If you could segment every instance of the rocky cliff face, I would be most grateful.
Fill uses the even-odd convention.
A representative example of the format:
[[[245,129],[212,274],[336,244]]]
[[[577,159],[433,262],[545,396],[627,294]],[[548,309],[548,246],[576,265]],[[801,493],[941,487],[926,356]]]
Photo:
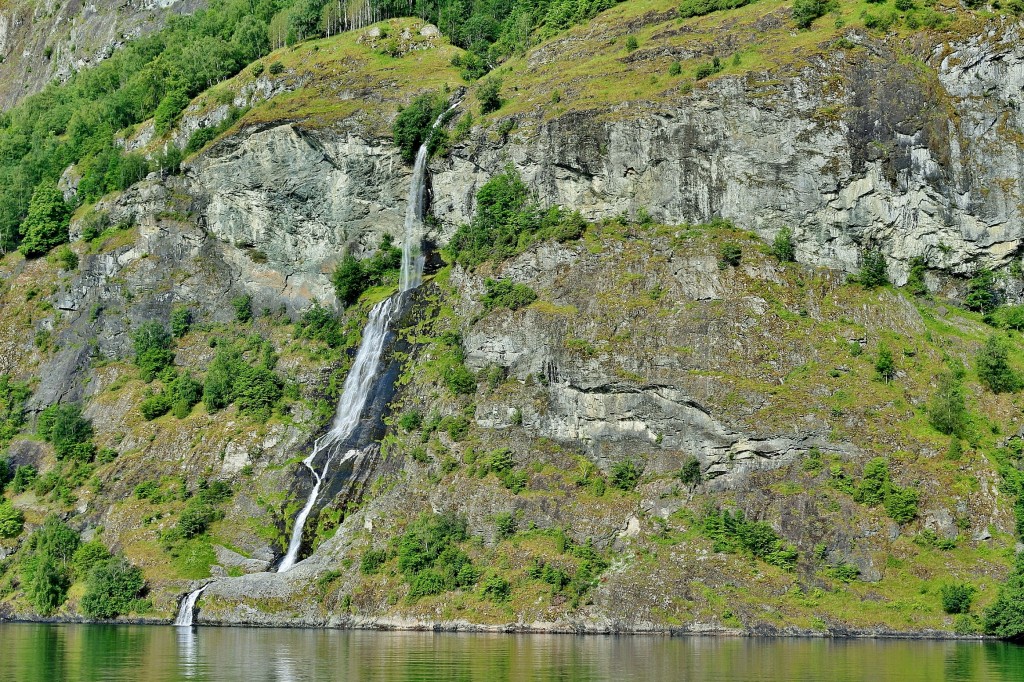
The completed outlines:
[[[50,81],[64,81],[77,71],[87,68],[109,57],[116,49],[132,39],[160,30],[169,16],[189,14],[206,5],[203,0],[131,0],[127,3],[102,1],[88,4],[75,1],[49,0],[41,3],[15,0],[0,7],[0,110],[11,107],[25,97],[38,92]]]
[[[368,254],[384,234],[401,235],[410,171],[382,130],[350,115],[363,108],[390,117],[376,90],[337,86],[337,117],[301,113],[302,96],[331,92],[329,76],[268,85],[267,94],[291,97],[280,117],[266,106],[186,164],[181,178],[152,177],[97,207],[123,228],[90,243],[77,241],[78,269],[8,255],[1,263],[0,372],[36,381],[30,408],[82,399],[102,445],[119,451],[63,514],[88,533],[102,525],[105,539],[146,569],[158,618],[171,616],[182,593],[216,577],[200,602],[200,622],[623,631],[952,631],[935,593],[947,578],[977,583],[981,604],[991,601],[1013,545],[1013,515],[990,454],[1013,444],[1021,430],[1013,395],[991,395],[969,374],[967,388],[978,428],[954,459],[948,438],[928,427],[926,406],[939,374],[958,361],[969,367],[988,330],[977,315],[887,289],[868,291],[845,282],[865,248],[881,249],[898,284],[905,281],[910,259],[922,255],[934,272],[929,284],[949,291],[978,265],[1006,267],[1008,294],[1018,292],[1010,265],[1019,260],[1023,66],[1018,24],[1006,24],[972,38],[948,37],[928,44],[851,32],[842,46],[818,48],[808,64],[722,76],[610,106],[523,105],[537,96],[530,69],[561,60],[572,41],[548,43],[504,75],[505,108],[481,120],[431,164],[431,239],[441,246],[473,214],[477,189],[511,162],[543,204],[581,211],[592,223],[581,240],[535,244],[505,263],[443,270],[425,286],[400,331],[404,346],[390,358],[401,367],[383,441],[331,486],[353,494],[321,501],[307,529],[307,559],[287,574],[267,573],[311,484],[298,462],[324,427],[351,354],[303,337],[294,323],[313,301],[336,304],[328,276],[344,253]],[[131,364],[131,331],[148,319],[166,323],[176,305],[194,311],[195,327],[176,342],[176,365],[201,375],[224,340],[258,354],[266,342],[289,389],[285,407],[265,423],[230,409],[145,421],[137,407],[152,391]],[[469,536],[459,551],[511,587],[506,602],[473,588],[415,598],[395,560],[396,539],[421,512],[465,514]],[[195,553],[201,571],[160,544],[183,510],[180,498],[149,502],[132,493],[148,480],[170,489],[179,478],[231,480],[236,496]],[[715,507],[734,508],[768,524],[800,557],[788,568],[724,549],[701,526]],[[869,506],[855,497],[869,459],[884,458],[893,484],[921,495],[916,517],[898,520],[881,504]],[[604,562],[599,580],[575,600],[528,569],[541,564],[582,571],[568,547],[587,548]],[[480,301],[487,277],[504,277],[534,289],[539,300],[521,310],[486,310]],[[55,468],[53,449],[23,433],[9,446],[14,463]],[[799,264],[778,264],[762,244],[785,225],[794,228]],[[479,378],[467,393],[453,393],[445,375],[457,361]],[[50,504],[28,492],[15,500],[37,524]],[[884,347],[895,355],[895,380],[879,379],[874,364]],[[256,322],[236,322],[232,300],[250,294]],[[8,614],[31,615],[9,580],[3,607]],[[368,550],[383,551],[385,568],[375,573],[359,564]],[[367,49],[357,55],[387,72],[398,64]],[[344,323],[358,330],[367,301],[344,312]],[[616,471],[629,461],[639,480],[616,487]],[[488,466],[495,456],[519,478],[503,480]],[[396,416],[416,411],[424,424],[399,427]],[[725,244],[743,253],[738,265],[722,262]],[[694,460],[701,476],[683,481],[679,471]],[[496,527],[505,514],[515,521],[511,534]],[[736,223],[695,226],[720,216]],[[635,222],[643,207],[655,220]]]

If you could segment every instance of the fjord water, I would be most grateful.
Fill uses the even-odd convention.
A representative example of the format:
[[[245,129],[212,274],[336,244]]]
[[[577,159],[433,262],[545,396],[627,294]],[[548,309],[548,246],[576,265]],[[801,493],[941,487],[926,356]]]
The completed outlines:
[[[19,624],[0,624],[0,682],[114,682],[142,680],[149,682],[199,681],[298,682],[326,680],[433,681],[617,681],[685,680],[703,682],[790,682],[808,680],[859,682],[1019,681],[1024,678],[1024,647],[1002,643],[890,640],[770,639],[697,637],[528,635],[223,628],[187,629],[159,626]]]

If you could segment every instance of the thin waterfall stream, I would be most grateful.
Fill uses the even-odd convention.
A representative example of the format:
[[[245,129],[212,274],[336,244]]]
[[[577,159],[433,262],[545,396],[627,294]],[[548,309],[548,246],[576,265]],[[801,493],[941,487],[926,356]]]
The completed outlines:
[[[295,519],[287,551],[276,572],[281,573],[288,571],[297,563],[306,521],[314,508],[332,465],[339,465],[360,454],[359,447],[340,452],[357,428],[376,379],[392,322],[400,316],[408,299],[408,293],[420,285],[425,261],[420,246],[422,231],[428,145],[426,139],[418,150],[413,169],[405,216],[401,266],[398,292],[378,304],[371,310],[355,360],[346,378],[331,429],[314,443],[313,451],[302,461],[313,477],[314,484],[304,505]],[[209,583],[183,597],[175,625],[189,627],[193,625],[197,601]],[[457,103],[436,119],[431,130],[439,126],[450,111],[457,107]],[[323,466],[317,471],[316,462],[323,456]]]

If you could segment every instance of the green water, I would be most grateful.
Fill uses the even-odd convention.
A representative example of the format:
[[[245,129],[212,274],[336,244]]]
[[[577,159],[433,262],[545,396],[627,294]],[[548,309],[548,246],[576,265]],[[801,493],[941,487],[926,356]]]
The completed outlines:
[[[0,624],[0,680],[22,682],[241,680],[247,682],[296,682],[310,680],[441,680],[445,682],[512,680],[607,680],[613,682],[662,680],[790,682],[810,679],[849,682],[972,680],[1024,681],[1024,647],[999,643],[861,640],[629,637],[548,635],[488,635],[225,628],[180,629],[163,626],[127,626]]]

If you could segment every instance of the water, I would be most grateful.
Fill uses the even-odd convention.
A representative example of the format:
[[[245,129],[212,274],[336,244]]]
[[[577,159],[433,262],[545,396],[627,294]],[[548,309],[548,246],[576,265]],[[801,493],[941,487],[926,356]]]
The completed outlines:
[[[185,681],[303,682],[316,680],[377,681],[558,681],[629,682],[675,680],[702,682],[795,682],[825,680],[847,682],[952,682],[967,681],[1020,682],[1024,677],[1024,647],[1001,643],[868,640],[768,639],[638,636],[634,637],[366,632],[229,628],[188,629],[159,626],[0,624],[0,682]]]
[[[198,599],[207,586],[204,586],[188,594],[181,602],[177,616],[174,623],[175,626],[184,627],[192,627],[196,604]]]
[[[372,309],[357,356],[346,379],[331,429],[315,443],[313,450],[303,462],[313,476],[314,484],[305,504],[295,519],[286,555],[278,567],[278,572],[284,572],[295,566],[301,547],[305,524],[317,502],[321,488],[335,459],[340,464],[359,454],[359,450],[353,448],[340,452],[357,427],[373,385],[393,319],[401,314],[408,293],[421,283],[424,261],[420,248],[428,150],[425,142],[418,151],[413,170],[406,210],[399,287],[398,293],[379,303]],[[315,465],[318,459],[323,459],[322,469],[318,472]],[[439,126],[444,117],[444,113],[434,121],[434,127]]]

